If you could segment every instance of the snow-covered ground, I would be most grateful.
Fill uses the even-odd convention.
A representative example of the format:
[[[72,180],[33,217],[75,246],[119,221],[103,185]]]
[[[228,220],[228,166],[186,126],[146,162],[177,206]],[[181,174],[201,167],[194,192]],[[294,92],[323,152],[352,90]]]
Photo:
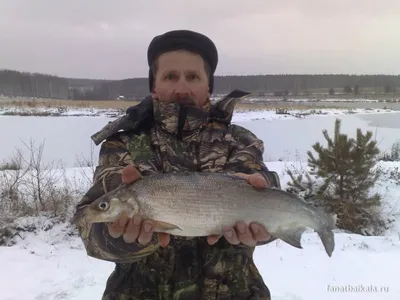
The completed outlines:
[[[309,116],[315,117],[332,116],[339,116],[355,114],[360,115],[372,114],[393,113],[398,113],[398,111],[390,109],[366,108],[346,109],[340,108],[336,109],[332,108],[328,109],[311,108],[309,109],[290,109],[287,114],[277,114],[275,110],[244,111],[239,112],[234,115],[233,120],[235,122],[262,120],[270,121],[288,119],[292,120],[302,118]]]
[[[368,237],[340,232],[336,232],[336,247],[331,259],[327,256],[320,241],[314,233],[305,233],[302,240],[303,250],[296,249],[281,241],[276,241],[256,249],[255,261],[272,293],[272,300],[366,299],[395,300],[400,299],[400,286],[396,277],[400,261],[400,180],[393,179],[400,171],[400,162],[380,162],[380,166],[386,175],[379,181],[373,190],[380,192],[384,199],[383,209],[396,220],[384,236],[374,236]],[[89,258],[86,254],[79,238],[72,234],[69,224],[57,224],[53,226],[48,219],[18,220],[23,223],[35,223],[41,230],[29,233],[22,233],[16,244],[9,247],[0,247],[0,300],[28,299],[33,300],[62,299],[67,300],[100,299],[107,279],[114,267],[112,263]],[[38,117],[30,117],[33,123],[25,123],[27,118],[4,116],[0,118],[0,140],[6,140],[17,148],[21,139],[25,141],[28,136],[45,138],[50,149],[44,153],[47,157],[52,153],[59,158],[81,156],[80,149],[73,146],[82,142],[88,149],[91,134],[99,129],[111,119],[107,117],[70,117],[66,118]],[[290,120],[274,120],[275,112],[252,113],[248,112],[235,114],[234,121],[256,131],[258,136],[265,141],[267,152],[277,144],[279,151],[293,151],[300,149],[300,157],[304,157],[304,151],[310,149],[312,143],[318,140],[323,141],[322,130],[333,125],[332,116],[312,115],[301,119],[289,116]],[[267,166],[272,170],[278,171],[284,189],[290,179],[285,169],[292,166],[299,169],[307,164],[296,160],[281,161],[266,159]],[[352,118],[356,116],[340,114],[344,121],[344,131],[355,133],[357,125],[369,130],[368,121],[359,116],[356,123]],[[378,138],[386,142],[385,147],[400,137],[400,128],[380,127]],[[79,178],[91,170],[76,168],[68,165],[66,171],[69,178]],[[7,145],[0,150],[0,161],[7,159],[10,152]],[[387,113],[383,118],[395,120],[400,117],[398,113]],[[304,122],[311,124],[314,129],[310,128],[305,132]],[[277,140],[267,134],[272,130],[276,132]],[[64,123],[61,128],[52,124]],[[63,134],[60,128],[67,130]],[[11,137],[10,128],[14,129]]]
[[[119,115],[125,112],[125,110],[115,109],[110,109],[92,108],[60,107],[47,107],[43,106],[33,107],[29,107],[23,106],[20,107],[16,106],[14,107],[10,106],[2,107],[0,102],[0,115],[6,115],[35,116],[35,115],[44,116],[90,116],[97,117],[101,116],[108,117],[114,117]]]
[[[109,117],[113,118],[126,112],[124,109],[118,109],[88,108],[66,107],[51,107],[39,106],[35,107],[19,106],[21,107],[15,106],[16,107],[8,106],[2,107],[0,101],[0,115],[10,115],[33,116],[37,115],[44,116],[60,116],[58,117],[75,116]],[[332,115],[336,115],[366,113],[372,113],[393,112],[393,110],[388,108],[356,108],[352,109],[334,108],[320,108],[316,107],[316,108],[290,110],[288,114],[276,114],[274,109],[268,109],[256,111],[240,111],[235,114],[235,120],[247,120],[264,119],[271,120],[302,117],[300,114]]]

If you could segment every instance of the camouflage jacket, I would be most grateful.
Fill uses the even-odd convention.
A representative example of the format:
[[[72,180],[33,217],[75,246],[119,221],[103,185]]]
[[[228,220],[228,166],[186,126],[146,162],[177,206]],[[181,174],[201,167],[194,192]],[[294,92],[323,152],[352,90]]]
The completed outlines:
[[[270,293],[253,261],[253,248],[242,245],[231,245],[222,238],[213,246],[208,245],[206,238],[185,238],[171,236],[171,243],[165,249],[159,246],[156,233],[151,243],[145,246],[136,243],[126,244],[121,237],[113,240],[104,224],[95,224],[91,229],[85,224],[84,215],[85,205],[93,201],[104,193],[113,189],[121,183],[121,171],[124,166],[132,165],[138,168],[143,176],[156,172],[172,172],[184,170],[199,172],[253,173],[258,172],[262,174],[276,186],[280,188],[279,179],[275,173],[269,171],[263,162],[263,143],[247,130],[239,126],[230,124],[235,101],[246,94],[232,93],[216,105],[209,104],[202,110],[186,108],[186,118],[182,118],[182,107],[175,104],[162,104],[154,100],[151,122],[142,121],[140,126],[133,120],[118,120],[107,125],[100,135],[109,130],[108,138],[102,143],[99,158],[99,164],[95,172],[93,186],[85,195],[77,206],[75,221],[88,255],[99,259],[117,263],[114,272],[110,275],[102,300],[153,299],[189,300],[202,299],[270,299]],[[136,124],[128,131],[126,125],[130,122]],[[124,131],[117,130],[123,122]],[[128,114],[122,118],[132,117]]]

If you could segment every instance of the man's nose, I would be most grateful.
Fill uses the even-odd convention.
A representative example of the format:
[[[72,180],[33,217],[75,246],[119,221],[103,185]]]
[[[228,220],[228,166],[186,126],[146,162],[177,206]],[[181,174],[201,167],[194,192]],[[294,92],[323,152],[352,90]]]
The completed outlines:
[[[177,96],[188,96],[190,91],[188,86],[184,79],[180,79],[175,88],[175,92]]]

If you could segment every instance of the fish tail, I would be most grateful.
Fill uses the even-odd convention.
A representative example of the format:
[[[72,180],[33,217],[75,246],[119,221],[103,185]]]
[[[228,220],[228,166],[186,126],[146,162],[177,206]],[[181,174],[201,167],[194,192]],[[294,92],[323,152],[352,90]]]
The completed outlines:
[[[333,232],[331,229],[325,229],[327,230],[317,232],[324,246],[325,250],[329,257],[331,257],[335,247],[334,233]]]

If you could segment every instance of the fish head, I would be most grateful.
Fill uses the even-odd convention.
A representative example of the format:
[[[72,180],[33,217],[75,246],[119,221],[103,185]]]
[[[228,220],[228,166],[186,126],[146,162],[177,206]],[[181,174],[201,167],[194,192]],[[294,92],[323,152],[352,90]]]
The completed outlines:
[[[90,204],[86,212],[86,218],[89,222],[94,223],[113,222],[119,217],[121,213],[126,213],[130,217],[131,217],[139,212],[139,204],[136,197],[136,193],[133,189],[121,187],[106,194],[100,197]]]

